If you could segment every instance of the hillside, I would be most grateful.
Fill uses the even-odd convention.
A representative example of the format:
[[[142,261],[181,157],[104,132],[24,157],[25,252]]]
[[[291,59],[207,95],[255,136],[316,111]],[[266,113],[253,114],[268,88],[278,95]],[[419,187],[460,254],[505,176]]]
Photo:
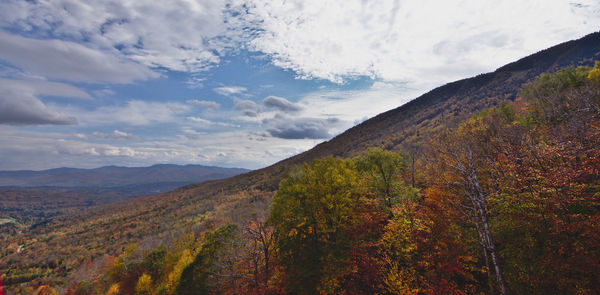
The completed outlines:
[[[154,247],[145,240],[132,244],[116,258],[104,257],[94,262],[102,268],[85,267],[89,275],[72,277],[68,293],[103,294],[304,294],[600,294],[600,250],[598,246],[600,227],[600,127],[600,64],[600,60],[592,67],[570,67],[537,76],[533,82],[522,85],[517,99],[474,114],[454,128],[446,128],[425,141],[415,176],[404,154],[372,148],[353,158],[321,158],[295,169],[282,181],[270,201],[258,192],[222,197],[208,213],[217,215],[195,223],[205,228],[192,228],[174,240],[155,240]]]
[[[225,221],[238,222],[267,209],[271,196],[282,178],[296,165],[329,155],[340,157],[351,157],[359,154],[370,147],[381,147],[391,150],[404,150],[414,155],[419,146],[432,134],[447,126],[454,126],[474,113],[485,108],[496,106],[501,102],[515,99],[522,84],[528,82],[541,73],[554,71],[563,67],[575,65],[593,65],[595,60],[600,60],[600,33],[594,33],[578,40],[570,41],[542,51],[500,68],[494,72],[454,82],[435,89],[402,106],[379,115],[308,151],[265,168],[230,178],[189,185],[167,193],[139,198],[80,211],[53,219],[43,226],[29,229],[18,235],[7,237],[4,242],[14,248],[21,246],[19,256],[12,252],[3,253],[2,261],[13,261],[0,266],[0,273],[10,269],[19,271],[7,272],[5,284],[17,287],[21,283],[47,278],[52,282],[63,283],[70,280],[66,278],[82,271],[81,262],[88,258],[100,258],[105,254],[119,254],[127,244],[134,242],[152,247],[174,240],[178,235],[188,232],[201,233],[214,228]],[[54,249],[50,255],[47,249]]]

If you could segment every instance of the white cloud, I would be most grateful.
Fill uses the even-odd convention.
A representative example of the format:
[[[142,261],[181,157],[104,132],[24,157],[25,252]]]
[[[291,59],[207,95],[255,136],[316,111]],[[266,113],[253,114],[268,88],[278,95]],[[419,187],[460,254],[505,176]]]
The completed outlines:
[[[229,39],[235,39],[235,31],[230,29],[228,23],[224,22],[227,1],[202,0],[198,1],[178,0],[153,1],[121,0],[78,1],[74,0],[50,1],[31,1],[9,0],[0,2],[0,24],[4,27],[89,44],[90,47],[108,49],[115,48],[130,59],[151,67],[163,67],[171,70],[195,72],[203,70],[219,61],[219,54],[229,46]]]
[[[302,110],[302,107],[296,104],[291,102],[284,98],[276,96],[267,96],[263,101],[263,103],[266,107],[273,108],[277,109],[283,112],[290,113],[294,113],[299,111]]]
[[[111,133],[93,132],[92,135],[93,137],[101,139],[116,140],[130,140],[139,139],[139,137],[133,134],[125,132],[123,131],[115,130]]]
[[[95,96],[100,97],[110,96],[114,96],[116,93],[115,91],[107,87],[104,88],[99,90],[96,90],[92,92]]]
[[[159,149],[139,148],[106,144],[89,143],[84,141],[69,139],[64,134],[32,132],[21,130],[0,129],[0,139],[3,143],[0,147],[0,154],[4,160],[0,164],[0,169],[15,169],[12,167],[20,167],[20,169],[45,169],[63,166],[76,167],[86,167],[90,168],[104,165],[107,159],[113,158],[115,164],[128,159],[138,160],[153,158],[159,153]]]
[[[220,104],[214,101],[199,100],[195,99],[190,99],[192,100],[188,100],[185,102],[192,105],[196,105],[204,108],[213,109],[218,109],[220,106]]]
[[[234,109],[240,111],[246,116],[251,117],[257,117],[259,113],[260,113],[262,108],[258,104],[251,100],[243,100],[237,99],[236,102]]]
[[[321,90],[305,95],[296,103],[304,108],[299,114],[299,116],[325,119],[333,117],[340,119],[340,124],[336,125],[329,131],[334,135],[347,129],[360,122],[384,112],[398,107],[413,99],[422,92],[419,88],[406,88],[404,84],[400,83],[380,82],[375,82],[369,89],[361,90]]]
[[[279,160],[299,153],[315,145],[319,141],[313,140],[298,140],[292,141],[270,137],[260,137],[260,141],[250,136],[244,131],[235,131],[215,133],[196,132],[190,129],[183,129],[184,133],[191,132],[195,137],[168,138],[163,141],[132,142],[128,141],[121,141],[108,144],[91,143],[83,141],[83,137],[66,134],[11,129],[0,126],[0,156],[4,160],[0,162],[0,170],[15,169],[46,169],[60,167],[75,167],[92,168],[108,165],[135,166],[145,166],[157,163],[172,163],[187,164],[194,163],[232,167],[259,168]]]
[[[121,59],[126,57],[130,66],[140,63],[146,66],[189,72],[202,71],[220,62],[223,55],[236,50],[247,48],[267,54],[277,66],[296,71],[302,78],[322,78],[341,83],[346,77],[365,75],[393,81],[428,80],[432,83],[440,83],[491,70],[515,59],[544,48],[595,31],[600,25],[600,3],[596,0],[582,0],[575,3],[557,0],[534,0],[525,2],[517,0],[495,1],[468,0],[458,1],[412,0],[385,0],[381,1],[343,0],[321,1],[316,0],[274,1],[240,0],[210,1],[168,0],[164,1],[104,0],[82,2],[77,0],[45,1],[8,0],[0,2],[0,25],[12,32],[22,32],[47,39],[67,40],[84,44],[80,48],[67,41],[26,39],[61,56],[61,46],[76,53],[75,57],[99,54],[109,63],[98,63],[100,72],[81,77],[60,71],[54,74],[74,79],[105,81],[110,78],[102,73],[118,67],[126,71],[111,79],[121,82],[147,78],[153,75],[138,67],[121,67],[127,62]],[[23,61],[18,55],[10,57],[24,67],[32,68],[48,75],[53,74],[37,63]],[[203,78],[189,80],[191,86],[201,86]],[[4,43],[11,44],[15,36],[3,34]],[[40,52],[34,45],[24,50]],[[72,71],[81,71],[73,60]]]
[[[103,106],[93,110],[85,110],[77,108],[64,108],[77,117],[82,124],[103,125],[119,123],[132,125],[136,126],[147,125],[158,123],[176,122],[181,116],[189,111],[189,106],[180,103],[170,102],[149,102],[138,100],[131,100],[120,106]]]
[[[370,88],[362,90],[319,90],[305,95],[296,103],[287,102],[295,107],[293,111],[289,111],[287,107],[274,107],[275,111],[267,112],[259,110],[252,119],[259,119],[264,126],[268,135],[286,139],[329,139],[355,125],[378,114],[400,106],[414,98],[420,93],[419,89],[406,88],[405,83],[375,82]],[[254,114],[252,106],[257,104],[248,104],[247,108]],[[245,109],[238,106],[240,110]]]
[[[13,35],[0,31],[0,38],[2,42],[0,46],[0,58],[17,67],[27,72],[53,79],[59,79],[78,82],[92,82],[127,83],[137,80],[143,80],[160,76],[146,67],[137,63],[129,61],[109,52],[101,51],[89,48],[77,43],[59,40],[39,40]]]
[[[222,122],[218,122],[212,121],[198,117],[190,116],[186,118],[188,119],[188,120],[206,125],[212,125],[226,127],[240,127],[240,125],[233,124]]]
[[[41,80],[26,80],[0,79],[0,124],[19,125],[37,125],[41,124],[64,125],[76,124],[76,120],[72,117],[68,115],[49,107],[40,100],[39,96],[55,96],[59,97],[88,99],[92,98],[86,92],[73,86],[61,83],[49,82]]]
[[[292,1],[251,1],[249,12],[253,24],[257,24],[260,31],[257,38],[250,41],[250,48],[266,53],[272,58],[275,65],[296,71],[301,78],[321,78],[341,83],[346,77],[363,75],[396,81],[428,81],[434,83],[442,83],[492,70],[508,62],[561,42],[579,37],[597,30],[600,25],[600,3],[595,0],[581,0],[579,5],[564,1],[533,0],[524,2],[519,0],[495,1],[468,0],[462,1],[408,0],[363,1],[359,0],[313,1],[300,0]]]
[[[583,0],[577,5],[562,1],[481,1],[477,0],[449,1],[418,0],[346,1],[277,0],[273,1],[241,0],[169,0],[163,1],[117,0],[80,1],[76,0],[44,1],[0,0],[0,59],[18,70],[0,68],[0,75],[14,77],[0,82],[0,123],[16,125],[37,124],[74,124],[76,118],[85,130],[71,130],[69,136],[27,132],[30,128],[0,127],[0,167],[49,168],[59,166],[99,166],[112,163],[140,165],[159,162],[216,164],[257,168],[303,151],[367,118],[401,105],[433,86],[487,71],[546,47],[584,35],[600,27],[600,2]],[[44,79],[92,83],[124,83],[156,77],[171,70],[193,73],[203,71],[222,62],[223,57],[239,49],[265,53],[275,65],[295,71],[302,78],[320,78],[338,82],[366,75],[380,80],[368,89],[340,91],[323,89],[304,95],[297,103],[273,96],[259,102],[251,94],[279,89],[279,85],[256,85],[249,90],[238,85],[213,88],[214,93],[232,98],[234,109],[222,110],[217,102],[194,99],[183,102],[155,102],[136,100],[90,108],[119,98],[123,93],[106,88],[93,92],[97,99],[78,106],[58,106],[45,100],[45,96],[91,99],[85,91],[69,85],[15,77],[15,73],[29,77],[38,75]],[[242,83],[238,81],[212,81],[217,76],[195,73],[184,84],[190,88]],[[127,141],[122,139],[136,136],[123,130],[121,125],[152,126],[151,138]],[[211,109],[196,117],[194,106]],[[111,144],[95,144],[93,139],[109,139]],[[226,123],[223,118],[240,121],[240,125]],[[115,124],[111,129],[92,129]]]
[[[206,78],[191,76],[193,77],[188,78],[188,79],[185,83],[189,89],[199,89],[204,87],[204,81],[206,81]]]
[[[242,93],[246,91],[247,90],[245,87],[235,86],[228,86],[224,87],[218,87],[213,89],[213,91],[220,95],[226,96],[230,96]]]
[[[333,126],[339,124],[339,119],[335,118],[320,119],[318,118],[295,118],[278,114],[272,118],[266,119],[262,122],[268,126],[267,133],[274,137],[285,139],[328,139],[333,136],[330,132]]]
[[[52,82],[41,80],[32,79],[28,80],[8,79],[0,79],[0,89],[5,89],[9,88],[14,89],[17,91],[30,93],[34,95],[50,96],[72,98],[91,99],[91,96],[82,89],[62,83]]]

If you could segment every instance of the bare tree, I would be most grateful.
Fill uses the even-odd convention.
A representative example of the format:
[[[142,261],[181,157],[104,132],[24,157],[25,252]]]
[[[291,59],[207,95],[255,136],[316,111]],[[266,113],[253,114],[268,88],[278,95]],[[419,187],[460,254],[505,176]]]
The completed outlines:
[[[439,141],[432,144],[433,151],[432,155],[436,158],[439,177],[442,186],[455,193],[458,198],[451,198],[450,202],[471,222],[476,229],[483,252],[488,273],[490,291],[493,295],[493,288],[489,276],[490,260],[494,270],[498,287],[501,294],[507,294],[501,268],[490,225],[488,210],[488,202],[491,195],[489,186],[483,186],[479,176],[486,174],[482,170],[483,156],[475,152],[474,143],[455,134],[444,134]]]

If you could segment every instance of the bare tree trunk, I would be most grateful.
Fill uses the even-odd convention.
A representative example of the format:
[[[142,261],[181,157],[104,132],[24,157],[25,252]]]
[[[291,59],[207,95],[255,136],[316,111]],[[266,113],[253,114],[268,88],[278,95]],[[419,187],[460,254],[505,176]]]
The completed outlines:
[[[476,227],[477,232],[480,240],[480,244],[482,249],[486,267],[487,278],[488,280],[489,294],[492,295],[494,294],[493,281],[492,283],[491,269],[489,261],[488,253],[486,244],[485,239],[483,233],[481,229],[480,223],[477,214],[472,220]]]
[[[411,178],[412,186],[415,187],[415,167],[414,169],[415,161],[414,156],[412,156],[411,159]]]
[[[494,243],[487,219],[487,214],[484,207],[479,206],[479,210],[481,215],[483,229],[486,239],[487,244],[487,248],[490,253],[494,267],[498,284],[501,294],[505,295],[507,294],[503,279],[496,252]]]
[[[490,264],[489,263],[489,259],[487,251],[485,247],[483,247],[483,253],[485,260],[486,270],[488,283],[489,293],[491,295],[495,294],[494,293],[493,283],[492,281]]]
[[[478,225],[478,230],[481,230],[484,241],[483,245],[489,253],[493,264],[500,293],[503,295],[507,294],[500,266],[498,260],[497,254],[495,249],[495,245],[489,225],[486,209],[487,197],[480,185],[477,176],[475,166],[473,162],[473,157],[472,152],[469,148],[468,152],[467,182],[467,186],[471,192],[469,194],[471,201],[478,216],[475,221],[478,224],[481,219],[481,229]]]

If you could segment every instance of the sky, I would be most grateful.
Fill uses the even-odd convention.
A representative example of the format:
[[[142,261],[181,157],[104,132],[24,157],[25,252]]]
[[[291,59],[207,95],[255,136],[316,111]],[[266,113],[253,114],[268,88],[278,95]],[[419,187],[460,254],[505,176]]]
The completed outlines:
[[[477,0],[309,0],[287,1],[241,0],[170,0],[154,1],[132,0],[0,0],[0,170],[36,170],[63,167],[91,168],[109,165],[130,166],[147,166],[159,163],[214,165],[228,167],[261,168],[304,151],[379,113],[395,108],[439,85],[491,71],[507,63],[565,41],[576,39],[600,29],[600,0],[507,0],[499,1]]]

